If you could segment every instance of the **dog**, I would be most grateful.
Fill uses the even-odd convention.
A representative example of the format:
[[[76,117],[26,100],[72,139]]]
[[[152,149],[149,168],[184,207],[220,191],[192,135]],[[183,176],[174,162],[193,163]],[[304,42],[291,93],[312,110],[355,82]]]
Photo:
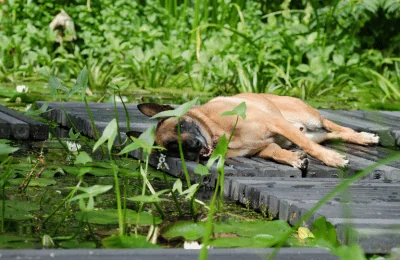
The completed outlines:
[[[308,166],[307,154],[321,161],[328,166],[337,167],[345,167],[349,162],[345,156],[333,150],[323,147],[319,143],[333,139],[339,139],[346,142],[362,145],[378,144],[380,138],[374,134],[365,132],[357,132],[352,129],[341,126],[321,116],[318,111],[297,98],[270,94],[264,94],[242,93],[231,97],[216,97],[203,105],[191,108],[180,120],[181,140],[185,159],[198,161],[200,157],[209,157],[219,140],[224,135],[229,138],[236,121],[236,116],[220,116],[223,112],[232,110],[242,102],[246,102],[246,119],[239,118],[227,151],[227,157],[247,156],[257,156],[263,158],[272,159],[280,163],[287,164],[305,171]],[[155,140],[156,144],[165,148],[168,156],[179,157],[177,125],[177,117],[159,118],[155,133]],[[144,114],[151,117],[160,112],[174,109],[170,106],[151,103],[138,104],[138,109]],[[292,151],[288,150],[294,143],[303,151]]]

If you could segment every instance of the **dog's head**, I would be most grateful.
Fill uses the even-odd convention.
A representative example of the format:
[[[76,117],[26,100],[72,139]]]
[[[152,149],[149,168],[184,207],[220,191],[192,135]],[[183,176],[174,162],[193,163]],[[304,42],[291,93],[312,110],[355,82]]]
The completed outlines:
[[[212,145],[210,136],[202,124],[189,115],[184,115],[179,119],[181,136],[181,143],[185,159],[196,161],[201,157],[207,157],[211,155],[212,151]],[[178,130],[178,119],[173,117],[163,117],[165,118],[160,118],[156,128],[155,139],[156,144],[165,148],[167,155],[174,157],[179,157]],[[163,111],[171,110],[175,109],[168,105],[163,105],[152,103],[138,104],[138,109],[144,114],[151,117]]]

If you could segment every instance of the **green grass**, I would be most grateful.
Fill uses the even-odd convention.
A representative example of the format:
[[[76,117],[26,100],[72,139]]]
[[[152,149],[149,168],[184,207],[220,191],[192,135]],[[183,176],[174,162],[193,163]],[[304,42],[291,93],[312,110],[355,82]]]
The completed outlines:
[[[161,89],[189,93],[196,92],[211,95],[228,95],[239,92],[264,92],[296,96],[306,100],[333,99],[332,106],[346,106],[342,100],[351,100],[350,108],[397,109],[394,105],[400,98],[400,79],[399,66],[400,49],[396,43],[399,33],[395,26],[400,17],[400,3],[388,1],[360,1],[340,0],[333,3],[319,4],[313,1],[296,2],[284,1],[272,1],[267,5],[262,1],[230,1],[149,0],[144,3],[124,0],[114,1],[91,2],[89,10],[87,1],[77,0],[74,4],[62,3],[51,3],[41,0],[37,3],[7,2],[0,7],[0,39],[0,84],[24,81],[48,81],[50,75],[54,74],[69,84],[84,66],[88,67],[90,89],[108,99],[113,93],[108,89],[111,83],[126,87],[132,93],[136,90],[146,90],[157,94]],[[78,39],[72,42],[66,39],[61,43],[56,42],[56,33],[49,31],[48,24],[62,7],[75,22]]]

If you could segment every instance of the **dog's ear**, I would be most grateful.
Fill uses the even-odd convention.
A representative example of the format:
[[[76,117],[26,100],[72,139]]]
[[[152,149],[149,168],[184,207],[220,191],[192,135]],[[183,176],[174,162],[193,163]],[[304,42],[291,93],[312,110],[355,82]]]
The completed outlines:
[[[139,137],[142,133],[143,132],[133,131],[130,131],[126,132],[126,134],[129,138],[132,137],[139,138]]]
[[[161,112],[169,110],[174,110],[174,108],[172,106],[168,105],[164,105],[153,103],[145,103],[137,105],[138,109],[144,114],[149,117],[151,117]]]

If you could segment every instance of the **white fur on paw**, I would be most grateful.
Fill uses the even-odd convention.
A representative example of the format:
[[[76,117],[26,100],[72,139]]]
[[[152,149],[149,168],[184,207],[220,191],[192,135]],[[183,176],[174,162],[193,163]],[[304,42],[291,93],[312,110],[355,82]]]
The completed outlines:
[[[346,156],[339,153],[338,152],[326,149],[324,153],[325,155],[323,159],[322,160],[326,165],[334,167],[344,167],[348,165],[349,164],[349,160],[346,157]]]
[[[379,143],[379,136],[378,136],[375,134],[366,132],[362,132],[360,133],[363,139],[363,142],[366,144],[375,144]]]

